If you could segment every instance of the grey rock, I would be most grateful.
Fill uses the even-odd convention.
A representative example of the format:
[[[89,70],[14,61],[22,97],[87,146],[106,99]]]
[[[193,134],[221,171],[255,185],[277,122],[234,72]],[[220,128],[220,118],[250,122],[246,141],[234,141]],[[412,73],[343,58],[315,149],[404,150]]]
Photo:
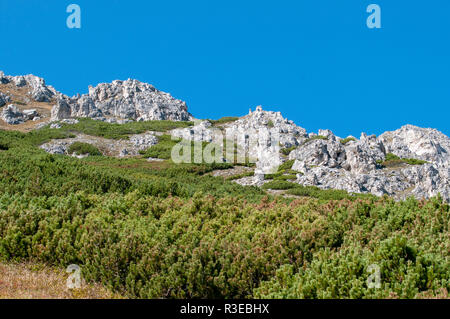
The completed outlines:
[[[191,120],[192,116],[188,113],[186,103],[174,98],[169,94],[160,91],[149,84],[130,79],[126,81],[114,81],[111,83],[102,83],[95,87],[89,87],[89,94],[70,98],[61,95],[52,111],[52,120],[59,120],[72,117],[89,117],[97,120],[101,120],[120,124],[127,123],[133,120],[138,121],[160,120],[183,121]]]
[[[34,120],[34,118],[38,117],[38,113],[36,109],[28,109],[23,111],[24,117],[24,118],[26,121],[30,120]]]
[[[125,148],[121,150],[119,156],[120,157],[124,157],[129,155],[129,151]]]
[[[22,124],[25,120],[25,116],[15,105],[11,104],[4,108],[1,114],[1,119],[7,123],[7,124],[14,125]]]
[[[89,87],[89,95],[93,100],[98,109],[106,116],[111,116],[122,119],[131,119],[139,121],[160,120],[185,121],[191,120],[192,116],[188,113],[186,103],[177,99],[173,98],[170,94],[162,92],[153,87],[152,85],[135,80],[130,79],[126,81],[114,81],[111,83],[103,83],[95,87]]]
[[[62,155],[67,154],[68,146],[69,148],[69,143],[65,142],[61,143],[47,143],[39,147],[48,153],[53,154],[58,154]]]
[[[11,101],[10,97],[7,95],[0,92],[0,107],[2,107]]]
[[[413,158],[428,161],[434,163],[439,166],[448,167],[450,160],[450,138],[435,129],[423,128],[411,125],[407,125],[395,131],[383,133],[378,139],[386,147],[386,152],[395,154],[401,158]]]
[[[61,123],[67,124],[69,125],[73,125],[79,123],[79,120],[75,119],[64,119],[60,121],[62,122]]]
[[[131,136],[129,139],[132,145],[140,151],[145,150],[154,145],[158,144],[158,139],[153,133],[149,132],[148,133],[136,135]]]

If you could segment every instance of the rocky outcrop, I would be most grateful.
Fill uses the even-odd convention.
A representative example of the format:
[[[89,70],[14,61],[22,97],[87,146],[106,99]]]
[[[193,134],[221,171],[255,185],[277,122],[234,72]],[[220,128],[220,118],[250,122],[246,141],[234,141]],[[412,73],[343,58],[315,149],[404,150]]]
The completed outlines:
[[[0,84],[6,84],[10,83],[18,88],[28,88],[27,97],[37,102],[56,102],[52,110],[52,120],[55,121],[69,118],[88,117],[104,121],[119,122],[128,120],[141,121],[157,120],[188,121],[194,118],[188,112],[186,103],[173,97],[169,94],[158,90],[150,84],[131,79],[124,81],[117,80],[110,83],[103,83],[93,87],[89,87],[89,93],[85,95],[77,95],[73,97],[69,97],[57,91],[51,86],[47,85],[43,79],[33,75],[17,76],[8,76],[0,71]],[[9,102],[2,94],[0,100],[0,107]]]
[[[52,108],[51,115],[51,119],[54,121],[73,118],[82,118],[84,117],[97,118],[102,116],[102,112],[97,108],[94,102],[91,97],[85,95],[80,97],[70,98],[65,96],[61,96],[58,98],[56,106]]]
[[[96,87],[89,87],[89,94],[70,98],[63,96],[60,97],[52,111],[52,120],[59,120],[72,117],[87,117],[105,120],[132,120],[141,121],[158,120],[187,121],[192,119],[192,116],[188,113],[186,103],[180,100],[173,98],[170,94],[162,92],[153,87],[152,85],[129,79],[126,81],[114,81],[111,83],[104,83],[100,84]]]
[[[282,117],[280,113],[263,111],[259,106],[256,111],[234,122],[221,126],[222,138],[228,140],[233,136],[237,146],[256,162],[255,176],[243,178],[235,181],[243,185],[264,185],[264,174],[273,173],[273,169],[278,167],[283,156],[280,152],[280,148],[293,148],[287,159],[295,162],[291,169],[298,172],[296,183],[308,186],[316,186],[323,189],[339,189],[354,193],[371,193],[378,196],[386,194],[401,199],[411,195],[420,198],[428,198],[440,194],[445,200],[450,200],[450,187],[449,183],[450,167],[450,139],[439,131],[432,129],[425,129],[409,125],[393,132],[386,132],[380,136],[361,134],[360,139],[350,138],[344,140],[336,136],[329,130],[319,130],[318,134],[308,133],[302,128]],[[209,122],[201,122],[190,128],[173,130],[172,135],[185,139],[208,142],[213,141],[217,128],[213,128]],[[403,159],[419,159],[429,162],[419,165],[409,164],[400,160],[394,167],[384,167],[381,163],[385,161],[387,153],[392,153]],[[273,142],[277,140],[278,146]]]
[[[108,139],[100,137],[91,136],[83,134],[79,134],[75,137],[71,138],[53,140],[40,146],[40,148],[51,154],[55,154],[68,155],[68,150],[71,145],[76,142],[80,142],[90,144],[95,146],[105,155],[115,157],[138,156],[140,151],[145,150],[158,143],[158,137],[162,133],[154,132],[147,132],[142,134],[131,135],[128,140],[121,139],[119,140]],[[54,123],[53,125],[57,124],[61,126],[59,123]]]
[[[25,120],[25,116],[17,107],[17,106],[11,104],[4,108],[1,114],[1,119],[7,123],[7,124],[14,125],[20,124],[24,122]]]
[[[4,84],[11,83],[18,87],[27,87],[31,90],[28,93],[30,97],[34,100],[38,102],[50,102],[59,93],[51,86],[46,85],[45,80],[39,77],[33,75],[17,76],[7,76],[2,72],[0,72],[0,83]]]
[[[371,193],[379,196],[386,194],[401,199],[411,195],[420,198],[428,198],[440,194],[445,199],[450,201],[449,166],[449,138],[436,130],[419,128],[408,124],[395,132],[387,132],[379,137],[362,134],[360,140],[348,143],[344,146],[339,146],[337,141],[331,139],[314,141],[313,143],[301,146],[290,154],[290,158],[295,160],[292,168],[299,172],[296,182],[303,185],[316,186],[325,189],[340,189],[357,193]],[[430,161],[422,165],[412,165],[399,161],[395,167],[383,167],[380,163],[384,161],[387,153],[392,153],[403,159],[420,159]],[[339,156],[327,150],[334,149],[339,149]]]
[[[212,124],[208,121],[201,121],[196,123],[191,127],[187,128],[175,129],[171,131],[171,136],[179,138],[186,140],[195,141],[207,142],[211,142],[215,139],[215,135],[221,132],[216,131],[212,129]]]
[[[8,103],[10,102],[10,97],[7,95],[0,92],[0,107],[2,107]]]
[[[21,124],[27,121],[34,120],[35,120],[40,117],[37,111],[38,110],[33,109],[25,110],[21,111],[18,107],[12,104],[8,105],[8,107],[4,108],[4,109],[1,114],[1,119],[7,123],[8,124],[12,125],[16,125]]]
[[[417,127],[412,125],[406,125],[398,130],[391,132],[386,132],[381,135],[378,140],[386,147],[386,151],[394,154],[402,158],[415,158],[431,162],[439,166],[448,167],[450,160],[450,138],[435,129]]]

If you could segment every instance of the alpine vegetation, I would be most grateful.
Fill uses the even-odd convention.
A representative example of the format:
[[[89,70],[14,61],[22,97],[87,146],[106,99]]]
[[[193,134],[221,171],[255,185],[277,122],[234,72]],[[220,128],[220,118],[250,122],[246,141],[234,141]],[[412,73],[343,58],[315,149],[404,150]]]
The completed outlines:
[[[115,81],[89,88],[89,94],[67,97],[36,76],[7,76],[0,72],[0,260],[4,262],[37,262],[61,269],[76,269],[85,282],[102,285],[115,293],[131,298],[447,298],[450,287],[449,257],[450,193],[450,139],[438,130],[407,125],[379,136],[362,133],[360,138],[336,136],[331,130],[307,131],[278,112],[268,111],[259,106],[244,117],[228,117],[218,120],[198,120],[189,113],[186,103],[137,80]]]

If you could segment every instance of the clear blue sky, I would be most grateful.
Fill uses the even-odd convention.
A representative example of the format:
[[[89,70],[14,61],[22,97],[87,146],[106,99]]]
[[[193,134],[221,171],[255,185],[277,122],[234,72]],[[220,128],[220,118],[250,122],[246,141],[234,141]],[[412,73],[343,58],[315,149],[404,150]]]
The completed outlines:
[[[278,111],[309,131],[328,128],[341,136],[378,133],[408,124],[437,128],[450,136],[450,1],[446,0],[344,0],[294,0],[290,1],[240,0],[179,0],[94,0],[0,0],[0,69],[11,75],[32,73],[44,77],[49,84],[66,94],[86,93],[88,85],[120,79],[134,78],[147,82],[187,102],[190,112],[198,118],[218,118],[223,116],[247,114],[249,108],[262,104],[265,109]],[[82,10],[82,27],[79,31],[66,27],[66,7],[72,3],[79,4]],[[382,30],[368,29],[366,7],[372,3],[380,4],[382,11]]]

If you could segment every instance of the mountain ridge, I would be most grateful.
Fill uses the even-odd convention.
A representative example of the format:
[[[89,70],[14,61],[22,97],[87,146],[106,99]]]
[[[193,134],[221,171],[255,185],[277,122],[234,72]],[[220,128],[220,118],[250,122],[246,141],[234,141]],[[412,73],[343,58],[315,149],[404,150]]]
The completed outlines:
[[[321,130],[317,133],[309,132],[282,116],[280,112],[265,111],[260,107],[244,116],[213,127],[210,121],[198,121],[189,113],[186,102],[174,98],[169,94],[158,90],[152,85],[131,79],[89,86],[89,93],[69,97],[47,85],[44,79],[32,75],[18,76],[7,76],[0,72],[0,96],[1,118],[5,124],[1,128],[13,129],[28,125],[28,129],[35,129],[53,123],[51,127],[59,128],[58,122],[75,123],[77,118],[89,118],[110,123],[122,124],[134,121],[166,120],[173,121],[197,121],[193,127],[176,129],[169,132],[172,136],[188,140],[194,140],[212,143],[218,127],[224,132],[237,136],[259,135],[263,132],[270,138],[277,136],[281,150],[273,151],[273,145],[266,141],[250,145],[246,137],[240,142],[249,155],[256,158],[255,176],[247,176],[235,181],[240,184],[261,186],[267,183],[267,169],[278,168],[282,163],[291,162],[290,170],[295,173],[296,179],[290,178],[291,183],[328,189],[339,189],[357,193],[371,193],[378,196],[386,194],[401,199],[411,196],[427,198],[441,194],[445,200],[450,201],[450,138],[436,129],[424,128],[408,124],[394,131],[388,131],[378,136],[362,133],[359,139],[352,136],[344,138],[337,136],[330,130]],[[45,149],[65,153],[70,142],[61,147],[56,140]],[[150,147],[155,144],[155,139],[137,135],[141,147]],[[137,152],[124,149],[118,153],[126,156]],[[28,108],[37,104],[43,108]]]

